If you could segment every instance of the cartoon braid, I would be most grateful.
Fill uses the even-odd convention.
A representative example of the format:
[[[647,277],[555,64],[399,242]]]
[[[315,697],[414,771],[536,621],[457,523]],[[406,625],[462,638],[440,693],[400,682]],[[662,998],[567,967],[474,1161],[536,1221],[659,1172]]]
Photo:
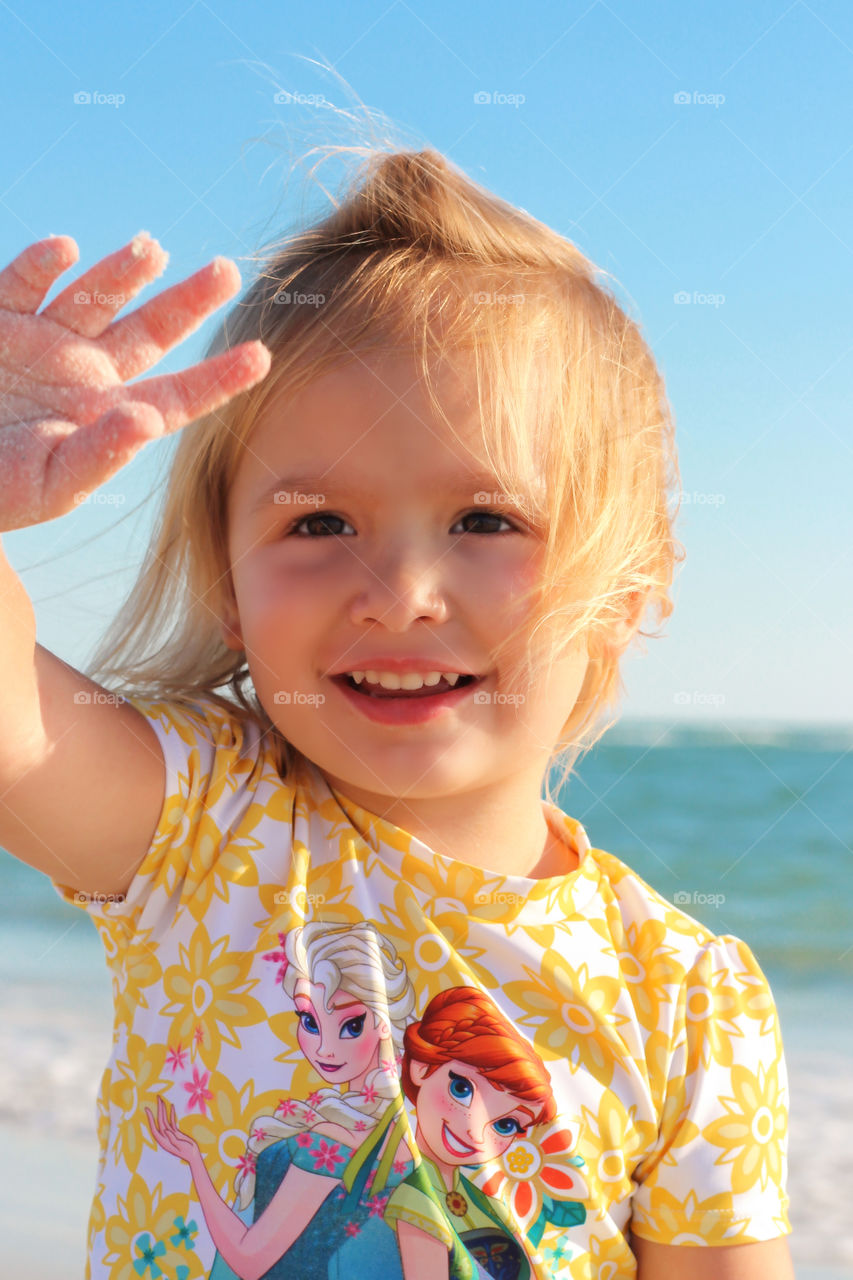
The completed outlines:
[[[441,1065],[454,1060],[476,1068],[484,1074],[491,1084],[538,1108],[536,1123],[545,1123],[554,1118],[557,1112],[548,1071],[529,1041],[525,1039],[485,993],[473,987],[456,987],[439,992],[429,1003],[421,1019],[408,1025],[404,1034],[404,1056],[401,1073],[403,1090],[409,1101],[415,1105],[420,1086],[412,1079],[410,1065],[413,1060],[427,1066],[428,1077]]]

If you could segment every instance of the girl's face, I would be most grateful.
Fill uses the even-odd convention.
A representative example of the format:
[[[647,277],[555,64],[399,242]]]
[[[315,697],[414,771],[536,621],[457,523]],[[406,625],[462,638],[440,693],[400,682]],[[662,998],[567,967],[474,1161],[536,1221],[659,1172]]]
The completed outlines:
[[[426,1065],[415,1061],[410,1064],[411,1076],[420,1087],[417,1099],[417,1142],[428,1156],[438,1163],[451,1166],[479,1165],[501,1156],[517,1136],[528,1128],[534,1119],[533,1111],[524,1104],[514,1103],[513,1095],[494,1087],[479,1070],[455,1059],[440,1066],[428,1077]]]
[[[325,986],[300,982],[295,993],[295,1005],[299,1021],[297,1038],[301,1051],[318,1073],[331,1084],[360,1078],[366,1071],[379,1065],[379,1049],[383,1039],[388,1039],[390,1057],[390,1029],[384,1022],[377,1025],[373,1013],[362,1003],[341,988],[333,994],[327,1008]]]
[[[294,395],[281,390],[260,417],[246,445],[229,500],[229,549],[236,604],[227,614],[223,631],[231,648],[244,648],[257,695],[279,731],[335,785],[370,810],[382,812],[389,798],[442,799],[517,781],[526,769],[527,789],[537,794],[547,761],[580,692],[588,662],[585,644],[524,688],[511,688],[491,655],[495,646],[523,616],[519,593],[535,581],[542,554],[541,535],[526,525],[512,495],[498,493],[484,463],[473,380],[444,363],[435,381],[441,404],[465,444],[458,443],[434,411],[412,356],[396,351],[365,355],[320,377]],[[408,660],[419,673],[442,671],[479,677],[441,697],[372,696],[351,687],[344,673],[389,670],[394,660]]]

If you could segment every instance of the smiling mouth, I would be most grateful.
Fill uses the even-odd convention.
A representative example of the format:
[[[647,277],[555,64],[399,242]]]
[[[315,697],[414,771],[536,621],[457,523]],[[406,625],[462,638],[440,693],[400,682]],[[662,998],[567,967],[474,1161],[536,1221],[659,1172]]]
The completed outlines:
[[[366,680],[358,684],[347,674],[332,677],[333,680],[364,697],[376,699],[410,699],[434,697],[481,682],[485,678],[472,675],[461,675],[455,685],[451,685],[443,676],[436,685],[423,686],[419,689],[409,690],[404,689],[394,690],[386,688],[379,684],[368,684]]]
[[[442,1139],[448,1151],[455,1156],[469,1156],[475,1154],[476,1148],[464,1143],[450,1130],[445,1122],[442,1123]]]
[[[324,1071],[331,1072],[335,1072],[341,1069],[344,1064],[333,1065],[320,1062],[318,1064],[320,1068]]]

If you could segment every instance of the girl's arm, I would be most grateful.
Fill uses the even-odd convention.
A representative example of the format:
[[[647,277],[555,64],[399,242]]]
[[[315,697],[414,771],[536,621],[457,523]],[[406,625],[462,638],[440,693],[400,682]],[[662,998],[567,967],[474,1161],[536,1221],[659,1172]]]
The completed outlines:
[[[71,237],[57,236],[30,245],[0,273],[0,530],[15,530],[52,520],[76,508],[88,495],[116,473],[150,440],[173,432],[257,382],[269,369],[269,354],[261,343],[248,343],[177,373],[124,383],[152,366],[240,288],[236,265],[221,258],[119,320],[116,314],[164,269],[168,255],[143,232],[128,245],[93,266],[42,308],[51,286],[77,261],[78,249]],[[0,844],[11,853],[72,889],[108,895],[124,894],[149,846],[163,802],[164,766],[156,734],[141,714],[36,643],[36,619],[29,596],[0,550]]]
[[[399,1219],[396,1223],[397,1236],[402,1265],[404,1280],[449,1280],[449,1256],[447,1248],[440,1240],[403,1219]]]
[[[686,1275],[692,1280],[794,1280],[794,1273],[786,1236],[768,1241],[734,1246],[700,1248],[657,1244],[633,1235],[630,1246],[638,1262],[637,1280],[683,1280]]]
[[[169,1116],[162,1098],[158,1098],[158,1122],[145,1108],[152,1134],[162,1148],[188,1163],[205,1221],[214,1244],[221,1256],[241,1280],[259,1280],[281,1257],[305,1229],[329,1194],[341,1185],[339,1179],[313,1173],[291,1165],[272,1199],[259,1219],[248,1228],[219,1195],[205,1166],[198,1144],[177,1126],[173,1105]]]

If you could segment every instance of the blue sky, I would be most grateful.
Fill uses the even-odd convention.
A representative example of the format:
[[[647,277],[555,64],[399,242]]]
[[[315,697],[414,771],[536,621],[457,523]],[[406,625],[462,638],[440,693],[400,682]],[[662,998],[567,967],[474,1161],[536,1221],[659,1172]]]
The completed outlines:
[[[298,182],[284,190],[291,156],[318,142],[355,140],[322,102],[355,111],[357,100],[388,118],[402,144],[434,146],[480,182],[570,238],[617,281],[618,292],[638,316],[663,368],[678,427],[684,502],[676,531],[686,550],[666,631],[625,663],[624,715],[728,724],[853,722],[849,672],[853,653],[850,387],[853,224],[851,217],[853,10],[841,0],[778,2],[510,4],[497,0],[298,5],[255,0],[101,6],[84,0],[71,8],[17,2],[0,7],[4,141],[0,172],[0,253],[4,262],[49,232],[73,235],[82,259],[58,287],[144,227],[172,254],[162,285],[174,283],[220,253],[236,258],[247,281],[251,254],[300,215]],[[164,475],[172,442],[151,445],[88,505],[44,527],[3,535],[4,547],[35,601],[39,641],[73,664],[82,666],[131,582],[154,515],[149,497]],[[159,366],[165,372],[199,358],[211,321]]]

